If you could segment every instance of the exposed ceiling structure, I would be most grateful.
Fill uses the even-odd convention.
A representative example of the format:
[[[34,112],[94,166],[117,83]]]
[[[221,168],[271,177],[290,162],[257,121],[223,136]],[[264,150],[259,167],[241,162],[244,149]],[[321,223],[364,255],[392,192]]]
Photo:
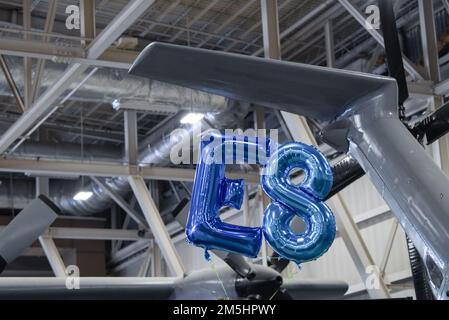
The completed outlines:
[[[67,221],[86,221],[87,228],[115,219],[111,230],[103,223],[104,238],[115,240],[108,257],[107,271],[116,272],[137,255],[146,253],[149,239],[159,237],[147,224],[144,212],[135,204],[141,201],[132,191],[142,184],[128,180],[133,165],[140,165],[138,172],[148,185],[170,235],[178,236],[183,232],[171,214],[181,200],[190,196],[195,165],[176,166],[167,161],[174,143],[170,138],[172,131],[183,127],[189,135],[193,129],[180,123],[180,119],[189,112],[205,113],[204,128],[258,128],[258,106],[230,100],[220,96],[129,75],[127,71],[138,54],[150,43],[156,41],[260,57],[264,57],[264,38],[260,0],[177,0],[133,1],[111,0],[81,1],[85,5],[79,7],[79,1],[63,0],[0,0],[0,57],[6,66],[0,74],[0,167],[0,214],[11,217],[37,195],[36,177],[49,177],[49,194],[61,208]],[[356,19],[358,15],[366,18],[365,7],[377,1],[299,0],[277,0],[281,59],[294,62],[323,66],[328,66],[330,50],[334,67],[338,68],[386,75],[385,54],[379,39],[380,30],[370,31]],[[420,33],[419,0],[396,0],[395,10],[403,52],[407,59],[408,82],[412,97],[406,104],[406,115],[411,119],[418,118],[432,107],[427,100],[435,95],[444,96],[447,90],[449,39],[448,1],[434,1],[434,15],[440,60],[441,79],[432,82],[427,75]],[[311,128],[311,139],[318,141],[320,149],[332,160],[341,154],[322,142],[318,133],[321,123],[308,118],[305,123]],[[126,110],[135,110],[138,140],[135,147],[135,164],[131,160],[129,150],[129,119],[125,116]],[[282,139],[288,139],[290,134],[275,111],[266,108],[264,117],[266,129],[280,129]],[[257,181],[258,172],[248,165],[232,169],[250,181]],[[80,28],[69,29],[67,22],[73,5],[80,9]],[[94,196],[88,201],[73,200],[73,195],[80,189],[92,191]],[[251,199],[256,198],[257,188],[252,188]],[[329,47],[329,33],[333,40]]]

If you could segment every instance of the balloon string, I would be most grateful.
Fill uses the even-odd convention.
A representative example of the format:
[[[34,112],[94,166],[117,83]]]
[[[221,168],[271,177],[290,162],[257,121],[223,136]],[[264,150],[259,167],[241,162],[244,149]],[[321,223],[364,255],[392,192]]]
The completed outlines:
[[[219,281],[224,292],[227,299],[230,300],[223,282],[221,279],[213,261],[210,261],[210,264],[212,269],[215,273],[216,274]]]
[[[276,294],[277,294],[280,289],[280,286],[273,294],[269,299],[270,300],[272,300]]]

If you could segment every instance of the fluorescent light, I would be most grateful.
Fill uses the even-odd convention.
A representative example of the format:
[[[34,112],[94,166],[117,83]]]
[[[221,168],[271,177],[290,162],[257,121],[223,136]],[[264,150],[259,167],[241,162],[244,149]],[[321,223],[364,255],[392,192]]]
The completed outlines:
[[[75,200],[79,200],[83,201],[89,199],[93,194],[92,192],[86,191],[80,191],[72,198]]]
[[[116,99],[115,98],[112,102],[112,106],[114,110],[118,110],[120,108],[121,104],[120,100]]]
[[[198,122],[202,119],[204,118],[204,114],[200,113],[189,113],[180,120],[180,123],[183,124],[194,124]]]

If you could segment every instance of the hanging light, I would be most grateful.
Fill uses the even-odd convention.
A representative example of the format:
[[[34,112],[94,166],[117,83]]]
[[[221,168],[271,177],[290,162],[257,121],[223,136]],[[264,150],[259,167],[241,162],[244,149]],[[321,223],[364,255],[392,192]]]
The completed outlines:
[[[83,190],[84,184],[84,176],[81,176],[81,187],[79,192],[74,195],[73,199],[79,201],[84,201],[89,199],[89,198],[94,194],[90,191]],[[80,120],[81,140],[81,157],[83,160],[84,156],[84,134],[83,136],[84,130],[84,122],[83,113],[83,109],[81,106],[80,116]]]
[[[89,199],[93,194],[92,192],[88,191],[80,191],[72,198],[75,200],[80,201],[78,200],[84,201]]]
[[[204,114],[202,113],[188,113],[187,115],[183,117],[180,121],[181,124],[195,124],[202,120],[204,118]]]

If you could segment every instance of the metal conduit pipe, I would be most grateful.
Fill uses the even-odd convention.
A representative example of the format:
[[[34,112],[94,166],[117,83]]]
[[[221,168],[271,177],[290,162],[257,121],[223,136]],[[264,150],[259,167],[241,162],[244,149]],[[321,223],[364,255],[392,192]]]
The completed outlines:
[[[110,146],[93,144],[87,144],[83,146],[83,156],[81,153],[81,149],[79,144],[71,143],[57,143],[45,142],[27,141],[22,144],[14,151],[14,155],[22,159],[34,159],[38,158],[44,160],[69,160],[92,161],[118,162],[123,163],[123,148]]]

